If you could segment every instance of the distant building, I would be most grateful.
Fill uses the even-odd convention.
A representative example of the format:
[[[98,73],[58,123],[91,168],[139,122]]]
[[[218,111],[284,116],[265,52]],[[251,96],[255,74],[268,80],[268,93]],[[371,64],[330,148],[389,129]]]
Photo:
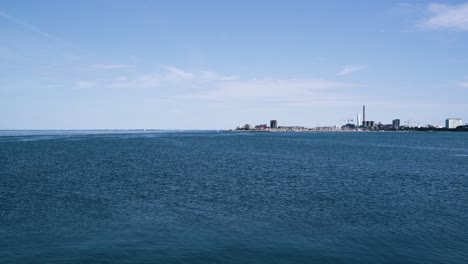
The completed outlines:
[[[280,126],[279,125],[278,130],[283,131],[305,131],[308,129],[302,126]]]
[[[446,128],[449,129],[454,129],[458,127],[458,126],[462,126],[463,125],[462,120],[461,118],[447,118],[446,121]]]
[[[270,127],[273,128],[278,128],[277,124],[277,120],[270,120]]]
[[[398,130],[400,126],[400,119],[394,119],[392,122],[393,129],[394,129]]]
[[[375,122],[373,121],[362,121],[364,129],[365,128],[375,127],[374,126]]]
[[[268,128],[267,124],[259,124],[261,125],[256,125],[255,128],[255,130],[264,131],[268,130]]]
[[[392,125],[394,124],[383,124],[379,123],[377,126],[379,130],[388,131],[388,130],[392,130],[394,126]]]
[[[235,129],[238,130],[251,130],[255,128],[253,126],[249,124],[245,124],[244,126],[239,126]]]
[[[352,130],[356,129],[356,125],[354,124],[349,123],[347,124],[342,126],[341,129],[344,130]]]

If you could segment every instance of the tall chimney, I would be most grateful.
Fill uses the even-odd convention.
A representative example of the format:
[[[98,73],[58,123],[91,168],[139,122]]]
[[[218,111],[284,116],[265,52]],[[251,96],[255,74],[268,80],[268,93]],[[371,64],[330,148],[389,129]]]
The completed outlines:
[[[363,127],[365,124],[366,119],[365,116],[365,105],[363,105]]]

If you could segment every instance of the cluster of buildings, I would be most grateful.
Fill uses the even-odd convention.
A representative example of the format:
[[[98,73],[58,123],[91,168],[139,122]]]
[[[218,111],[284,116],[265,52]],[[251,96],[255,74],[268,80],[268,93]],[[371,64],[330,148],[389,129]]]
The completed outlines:
[[[463,122],[461,118],[447,118],[445,123],[445,127],[437,127],[433,125],[427,125],[426,127],[412,126],[411,125],[410,121],[407,121],[407,125],[402,125],[400,119],[394,119],[391,124],[387,124],[377,123],[373,121],[366,120],[366,109],[364,104],[363,106],[362,121],[360,121],[360,114],[357,115],[357,124],[355,125],[349,123],[341,127],[344,130],[367,131],[397,131],[401,130],[405,131],[410,130],[415,131],[422,130],[420,131],[433,130],[442,130],[440,131],[449,130],[461,130],[465,129]]]
[[[248,124],[242,126],[238,126],[235,130],[261,131],[282,132],[330,131],[468,131],[468,125],[463,126],[462,118],[446,118],[445,127],[438,127],[431,125],[424,127],[412,126],[408,120],[406,125],[402,125],[400,119],[394,119],[391,124],[384,124],[373,121],[366,120],[366,109],[364,104],[362,115],[362,121],[360,113],[357,116],[357,121],[355,124],[349,122],[354,120],[349,120],[348,123],[342,126],[333,126],[309,128],[301,126],[278,126],[277,120],[270,120],[270,124],[262,124],[253,126]]]
[[[264,124],[257,125],[253,126],[249,124],[237,127],[236,130],[242,130],[261,131],[284,132],[301,132],[308,131],[311,129],[301,126],[278,126],[278,124],[277,120],[270,120],[270,125]]]
[[[362,112],[363,119],[361,124],[360,120],[360,116],[358,113],[357,120],[358,120],[355,128],[360,128],[366,130],[384,130],[382,131],[389,130],[413,130],[416,128],[420,128],[419,126],[415,127],[411,126],[409,120],[406,126],[401,125],[400,119],[394,119],[391,124],[383,124],[379,123],[377,124],[373,121],[368,121],[365,119],[366,113],[365,105],[363,105],[363,114]],[[458,127],[463,126],[462,118],[447,118],[446,121],[445,129],[455,129]],[[439,129],[443,129],[429,124],[426,128],[434,129],[435,128]]]
[[[342,126],[342,129],[347,130],[359,130],[357,129],[364,130],[399,130],[400,128],[400,119],[394,119],[391,124],[386,124],[378,123],[374,121],[366,120],[366,112],[365,105],[363,105],[362,120],[361,122],[361,117],[358,113],[357,116],[357,121],[355,125],[350,123],[346,124],[347,125]]]

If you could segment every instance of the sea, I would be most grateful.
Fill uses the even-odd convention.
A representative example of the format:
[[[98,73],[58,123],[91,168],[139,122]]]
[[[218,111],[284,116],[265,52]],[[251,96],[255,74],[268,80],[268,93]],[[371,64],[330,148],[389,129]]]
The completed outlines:
[[[205,131],[0,131],[0,263],[301,263],[468,263],[468,133],[385,132],[337,133],[272,133]]]

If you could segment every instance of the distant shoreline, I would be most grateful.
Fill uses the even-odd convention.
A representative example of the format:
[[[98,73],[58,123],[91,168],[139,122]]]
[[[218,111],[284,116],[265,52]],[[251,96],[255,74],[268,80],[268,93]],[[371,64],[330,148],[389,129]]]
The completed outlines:
[[[328,132],[345,133],[406,133],[417,132],[436,133],[468,132],[468,129],[456,129],[426,130],[422,129],[404,130],[284,130],[280,131],[270,130],[239,130],[232,129],[223,131],[230,132],[248,132],[271,133],[324,133]]]

